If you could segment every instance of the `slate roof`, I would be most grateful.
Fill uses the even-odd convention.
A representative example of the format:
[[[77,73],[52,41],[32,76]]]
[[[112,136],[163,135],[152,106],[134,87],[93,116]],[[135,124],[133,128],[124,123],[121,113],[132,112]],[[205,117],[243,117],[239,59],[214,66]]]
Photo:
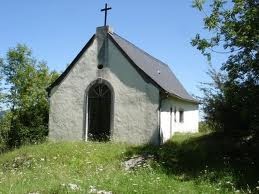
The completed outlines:
[[[180,82],[176,77],[167,64],[166,64],[155,58],[136,46],[125,39],[121,37],[115,33],[109,33],[110,36],[133,62],[163,89],[171,95],[179,98],[185,100],[193,102],[197,102],[197,100],[195,99],[190,95],[188,93]]]
[[[160,87],[166,92],[170,95],[177,97],[177,98],[196,103],[199,102],[191,96],[187,92],[171,70],[168,65],[155,58],[136,46],[125,39],[121,37],[115,33],[108,32],[108,36],[123,53],[132,62]],[[57,80],[47,88],[48,93],[50,94],[51,89],[55,86],[61,83],[64,78],[69,72],[79,59],[81,56],[88,48],[92,43],[95,38],[95,34],[92,37],[72,62],[63,73],[59,76]]]

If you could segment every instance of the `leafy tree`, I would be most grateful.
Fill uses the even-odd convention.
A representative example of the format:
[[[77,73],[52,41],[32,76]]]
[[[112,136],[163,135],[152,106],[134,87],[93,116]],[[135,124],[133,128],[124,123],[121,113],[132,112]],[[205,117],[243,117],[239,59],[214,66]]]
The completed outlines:
[[[48,111],[49,109],[46,88],[57,78],[58,74],[55,72],[49,72],[45,62],[39,62],[32,56],[32,52],[26,45],[18,44],[15,48],[11,48],[7,53],[6,59],[2,59],[0,62],[0,71],[5,82],[5,88],[3,88],[3,96],[2,101],[9,110],[10,126],[7,142],[9,146],[18,146],[24,143],[34,143],[43,140],[46,136],[48,132]]]
[[[221,65],[221,72],[210,72],[213,81],[212,85],[201,88],[205,95],[203,99],[204,104],[203,108],[208,122],[215,126],[228,132],[239,131],[248,132],[255,131],[259,131],[259,52],[259,0],[235,0],[229,1],[217,0],[213,0],[209,7],[209,12],[204,9],[206,2],[203,0],[193,0],[193,6],[205,14],[204,21],[204,28],[212,35],[208,38],[203,38],[198,33],[191,43],[195,47],[211,61],[211,53],[218,53],[225,54],[227,58],[226,62]],[[218,74],[225,74],[223,77]],[[222,47],[224,51],[219,51]]]

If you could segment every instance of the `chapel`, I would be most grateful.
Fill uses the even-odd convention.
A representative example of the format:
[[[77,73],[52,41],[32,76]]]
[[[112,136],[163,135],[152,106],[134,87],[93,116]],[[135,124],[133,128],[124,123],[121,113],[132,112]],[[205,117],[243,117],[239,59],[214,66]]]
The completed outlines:
[[[95,33],[86,44],[71,63],[54,83],[48,88],[50,105],[49,120],[49,138],[55,140],[111,141],[120,142],[124,142],[132,144],[160,144],[168,140],[175,132],[198,132],[198,101],[190,95],[176,77],[168,65],[157,59],[114,32],[110,26],[105,25],[97,28]]]

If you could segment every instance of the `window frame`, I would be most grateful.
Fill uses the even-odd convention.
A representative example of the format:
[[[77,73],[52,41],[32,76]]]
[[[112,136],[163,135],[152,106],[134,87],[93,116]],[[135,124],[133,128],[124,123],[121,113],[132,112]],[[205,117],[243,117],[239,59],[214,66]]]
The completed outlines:
[[[185,110],[181,109],[179,111],[179,123],[184,123],[184,111]]]

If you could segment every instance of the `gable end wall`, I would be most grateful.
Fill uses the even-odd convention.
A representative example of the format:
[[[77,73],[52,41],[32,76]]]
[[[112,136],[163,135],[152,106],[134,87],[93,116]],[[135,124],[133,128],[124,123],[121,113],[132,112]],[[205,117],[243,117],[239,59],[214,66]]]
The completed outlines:
[[[100,78],[108,81],[113,88],[114,92],[114,104],[112,140],[116,141],[137,144],[150,143],[158,144],[159,136],[158,116],[159,98],[159,90],[153,84],[146,82],[143,78],[130,63],[120,52],[116,46],[110,41],[108,41],[108,65],[101,70],[97,70],[98,60],[97,54],[98,46],[96,38],[89,47],[81,56],[76,63],[66,75],[60,83],[53,88],[50,93],[49,135],[50,139],[75,140],[80,140],[85,139],[85,134],[87,129],[85,116],[86,114],[86,90],[89,84]]]

